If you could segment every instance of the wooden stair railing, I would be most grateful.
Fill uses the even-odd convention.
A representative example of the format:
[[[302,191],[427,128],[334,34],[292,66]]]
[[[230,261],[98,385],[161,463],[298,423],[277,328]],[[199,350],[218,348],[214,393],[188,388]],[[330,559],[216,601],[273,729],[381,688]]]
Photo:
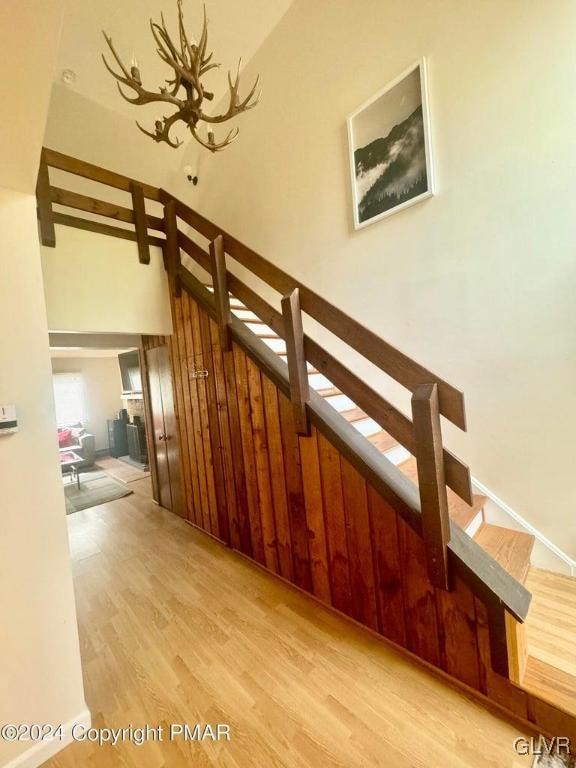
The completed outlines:
[[[297,433],[306,435],[312,422],[385,499],[390,500],[407,522],[425,540],[430,581],[439,588],[450,590],[452,578],[461,578],[486,607],[492,666],[497,673],[507,677],[510,672],[507,621],[523,622],[531,600],[528,592],[447,516],[446,485],[469,504],[473,498],[469,468],[442,445],[440,414],[466,430],[464,399],[461,392],[398,350],[165,191],[44,148],[37,190],[41,238],[45,245],[55,245],[54,224],[72,226],[135,241],[142,264],[150,261],[149,245],[162,246],[172,294],[177,297],[184,289],[217,324],[224,351],[235,341],[293,403]],[[418,459],[419,489],[319,395],[308,387],[307,360]],[[413,393],[413,422],[302,331],[302,311]],[[132,209],[50,186],[49,168],[56,168],[127,192],[132,198]],[[231,293],[287,342],[288,366],[229,310]],[[276,310],[226,267],[226,254],[282,295],[282,313]],[[182,250],[213,277],[214,295],[181,263]],[[135,226],[117,227],[55,211],[55,204]],[[178,218],[210,242],[208,254],[178,227]],[[152,216],[145,211],[145,198],[163,205],[164,217]],[[165,236],[150,236],[150,228]]]

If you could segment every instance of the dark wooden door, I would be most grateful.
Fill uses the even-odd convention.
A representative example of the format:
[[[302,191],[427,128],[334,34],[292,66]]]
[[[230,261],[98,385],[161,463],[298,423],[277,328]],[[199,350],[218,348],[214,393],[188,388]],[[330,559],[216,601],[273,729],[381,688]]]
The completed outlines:
[[[178,432],[174,401],[172,376],[169,352],[167,345],[151,349],[146,352],[154,449],[156,461],[158,482],[158,500],[160,505],[180,515],[183,514],[179,460]]]

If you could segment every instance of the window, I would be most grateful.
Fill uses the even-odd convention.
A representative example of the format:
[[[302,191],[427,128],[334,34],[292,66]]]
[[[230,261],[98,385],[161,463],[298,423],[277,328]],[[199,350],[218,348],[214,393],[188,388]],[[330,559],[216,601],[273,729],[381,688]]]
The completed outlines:
[[[53,384],[56,410],[57,422],[58,427],[63,427],[75,425],[84,421],[86,416],[84,385],[81,373],[58,373],[53,375]]]

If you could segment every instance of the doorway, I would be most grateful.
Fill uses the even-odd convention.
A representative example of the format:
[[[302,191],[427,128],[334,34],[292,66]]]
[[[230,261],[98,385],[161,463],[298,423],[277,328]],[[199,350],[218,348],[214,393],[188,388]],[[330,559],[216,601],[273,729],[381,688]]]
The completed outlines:
[[[183,517],[183,509],[179,460],[178,429],[175,409],[170,354],[167,346],[163,345],[146,350],[146,364],[149,392],[152,431],[150,443],[153,449],[156,466],[158,503],[163,507]]]

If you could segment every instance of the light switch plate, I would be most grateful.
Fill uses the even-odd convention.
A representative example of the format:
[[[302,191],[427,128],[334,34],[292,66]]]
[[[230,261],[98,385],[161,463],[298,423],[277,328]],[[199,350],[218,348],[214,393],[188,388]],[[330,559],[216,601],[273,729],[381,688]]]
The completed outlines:
[[[16,414],[16,405],[0,405],[0,436],[13,434],[18,431],[18,426]]]

